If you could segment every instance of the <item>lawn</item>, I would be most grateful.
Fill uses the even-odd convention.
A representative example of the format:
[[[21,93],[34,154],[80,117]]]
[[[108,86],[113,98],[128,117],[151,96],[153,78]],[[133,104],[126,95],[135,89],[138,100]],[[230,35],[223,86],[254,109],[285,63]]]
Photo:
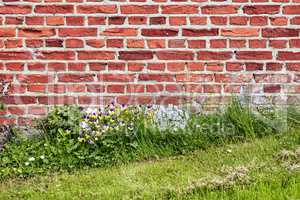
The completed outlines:
[[[11,199],[265,199],[300,199],[300,148],[300,138],[299,133],[287,133],[289,134],[268,136],[258,139],[249,139],[245,142],[235,143],[209,147],[205,150],[200,150],[173,157],[136,162],[108,168],[93,168],[78,170],[72,173],[63,172],[46,176],[36,176],[25,180],[21,179],[9,179],[0,183],[0,199],[6,200]]]

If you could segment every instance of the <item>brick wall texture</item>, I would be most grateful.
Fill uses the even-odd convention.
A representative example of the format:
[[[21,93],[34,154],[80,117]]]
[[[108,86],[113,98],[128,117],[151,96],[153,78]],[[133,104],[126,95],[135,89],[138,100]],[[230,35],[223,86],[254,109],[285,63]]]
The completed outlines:
[[[0,118],[0,123],[16,122],[20,124],[26,124],[35,116],[45,115],[49,106],[56,104],[77,104],[85,106],[105,104],[111,101],[128,104],[174,104],[190,102],[202,105],[217,105],[224,102],[233,94],[250,93],[254,102],[259,104],[278,103],[299,103],[300,81],[300,0],[172,0],[117,0],[113,1],[85,0],[1,0],[0,7],[0,79],[9,84],[9,92],[1,99],[7,105]]]

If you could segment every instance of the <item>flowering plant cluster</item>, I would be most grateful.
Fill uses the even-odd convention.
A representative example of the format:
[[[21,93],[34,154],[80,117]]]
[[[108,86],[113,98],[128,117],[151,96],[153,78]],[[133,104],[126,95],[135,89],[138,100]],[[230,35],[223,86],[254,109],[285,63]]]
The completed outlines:
[[[95,143],[102,137],[108,134],[120,132],[125,134],[134,132],[137,126],[137,122],[141,122],[148,126],[152,124],[154,114],[154,110],[150,107],[140,106],[128,106],[111,103],[111,104],[104,107],[92,109],[92,108],[87,109],[84,115],[80,125],[81,128],[79,140],[81,142],[87,142],[91,144]]]
[[[139,123],[143,123],[147,127],[154,126],[161,130],[169,129],[174,131],[185,128],[187,123],[188,117],[187,113],[183,110],[178,107],[173,105],[163,106],[156,105],[150,106],[133,106],[135,105],[127,106],[112,103],[104,107],[98,108],[90,108],[86,110],[80,125],[81,129],[79,138],[78,138],[80,142],[87,142],[91,144],[95,143],[102,137],[108,134],[113,133],[119,132],[125,134],[129,134],[133,133]]]

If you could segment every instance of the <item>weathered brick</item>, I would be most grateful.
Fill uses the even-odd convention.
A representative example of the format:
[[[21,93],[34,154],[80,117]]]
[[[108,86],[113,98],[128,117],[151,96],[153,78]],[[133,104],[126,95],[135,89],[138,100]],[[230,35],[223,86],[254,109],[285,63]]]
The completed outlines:
[[[137,36],[137,29],[133,28],[107,28],[109,29],[105,29],[101,34],[101,35],[106,36]]]
[[[168,37],[177,36],[178,34],[178,30],[174,29],[142,29],[142,34],[143,36],[152,37]]]
[[[264,28],[262,31],[262,36],[265,37],[269,38],[278,37],[298,37],[299,35],[299,30],[295,29],[287,28]]]
[[[19,29],[19,31],[18,36],[23,37],[31,37],[29,38],[37,37],[35,38],[43,37],[47,37],[54,36],[56,34],[55,29],[51,28],[21,28],[23,29]]]
[[[280,5],[253,5],[249,6],[245,6],[243,7],[243,11],[245,14],[252,15],[269,14],[269,15],[274,14],[278,14],[280,11]]]
[[[259,35],[259,29],[253,28],[235,28],[233,29],[221,29],[221,34],[222,36],[233,37],[258,37]]]

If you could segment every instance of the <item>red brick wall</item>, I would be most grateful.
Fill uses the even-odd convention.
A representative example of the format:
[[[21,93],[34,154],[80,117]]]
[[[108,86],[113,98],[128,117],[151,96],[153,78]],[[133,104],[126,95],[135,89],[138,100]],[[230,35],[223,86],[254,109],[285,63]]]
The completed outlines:
[[[69,103],[85,105],[102,104],[113,100],[122,103],[173,103],[192,102],[204,105],[217,105],[233,94],[246,93],[251,94],[255,103],[298,103],[298,95],[300,91],[300,40],[299,36],[300,24],[300,0],[252,0],[234,0],[230,1],[220,0],[122,0],[118,1],[78,0],[3,0],[0,4],[0,79],[10,83],[9,93],[1,99],[8,105],[0,122],[16,122],[23,124],[32,118],[46,113],[48,105]]]

